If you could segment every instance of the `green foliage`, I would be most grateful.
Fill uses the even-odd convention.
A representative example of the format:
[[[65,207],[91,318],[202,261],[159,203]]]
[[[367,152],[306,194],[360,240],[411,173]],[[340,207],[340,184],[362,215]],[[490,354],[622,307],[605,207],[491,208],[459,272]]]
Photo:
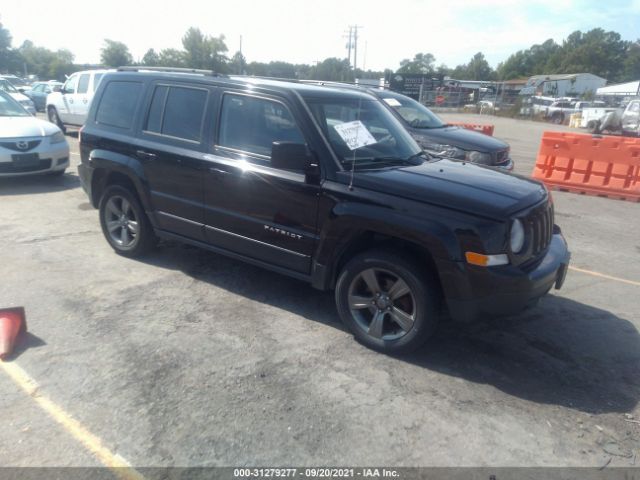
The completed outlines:
[[[637,41],[630,44],[628,48],[626,58],[624,62],[623,69],[623,78],[626,80],[635,80],[640,79],[640,38]]]
[[[160,58],[159,56],[153,48],[150,48],[145,54],[142,59],[142,61],[143,65],[148,66],[158,66],[160,62]]]
[[[477,52],[467,64],[457,66],[451,73],[451,77],[461,80],[484,80],[482,81],[494,80],[496,76],[495,72],[489,65],[482,52]]]
[[[108,39],[104,39],[104,45],[101,49],[101,61],[105,66],[112,67],[131,65],[133,62],[133,58],[126,45],[121,42]]]
[[[430,74],[435,72],[434,63],[435,65],[435,57],[430,53],[418,53],[414,56],[413,60],[405,59],[400,62],[400,67],[397,71],[397,73],[414,74]]]
[[[217,37],[204,35],[198,28],[190,27],[183,37],[182,42],[184,50],[184,61],[186,66],[190,68],[201,69],[208,69],[223,73],[227,71],[227,64],[228,60],[225,54],[228,50],[224,40],[224,34]]]
[[[241,75],[246,73],[246,59],[243,54],[238,50],[231,59],[230,64],[230,69],[232,73]]]

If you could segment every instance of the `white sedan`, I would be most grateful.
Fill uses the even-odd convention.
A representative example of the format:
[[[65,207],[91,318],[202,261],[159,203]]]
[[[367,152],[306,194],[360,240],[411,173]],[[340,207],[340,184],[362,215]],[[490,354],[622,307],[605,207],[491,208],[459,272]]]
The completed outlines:
[[[17,102],[7,93],[0,91],[0,177],[42,174],[62,175],[69,164],[69,146],[63,133],[58,127],[50,123],[32,116]]]

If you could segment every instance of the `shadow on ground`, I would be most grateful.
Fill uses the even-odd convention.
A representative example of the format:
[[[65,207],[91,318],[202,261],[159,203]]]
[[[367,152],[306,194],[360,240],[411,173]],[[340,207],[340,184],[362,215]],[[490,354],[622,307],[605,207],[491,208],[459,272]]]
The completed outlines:
[[[33,175],[29,176],[0,178],[0,196],[19,195],[30,195],[63,191],[73,189],[80,187],[79,177],[68,170],[63,176],[41,175]]]
[[[477,383],[488,384],[510,395],[537,403],[558,405],[591,413],[628,412],[634,409],[640,397],[640,334],[632,323],[606,311],[562,297],[562,295],[546,295],[539,305],[516,316],[475,322],[467,325],[447,321],[442,324],[434,338],[418,352],[399,358],[412,364]],[[339,320],[331,292],[319,292],[305,283],[193,247],[171,243],[163,243],[158,251],[143,261],[164,268],[181,271],[193,278],[242,296],[286,310],[308,319],[346,331]]]

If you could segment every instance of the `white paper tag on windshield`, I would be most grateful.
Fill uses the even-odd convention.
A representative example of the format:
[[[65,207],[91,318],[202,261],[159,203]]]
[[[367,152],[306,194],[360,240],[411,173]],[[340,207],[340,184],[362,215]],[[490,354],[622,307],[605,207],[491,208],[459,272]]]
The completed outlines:
[[[333,127],[351,150],[352,150],[376,143],[378,142],[371,134],[361,121],[357,120],[351,122],[339,124]]]
[[[384,102],[393,107],[399,107],[403,105],[396,99],[394,98],[383,98]]]

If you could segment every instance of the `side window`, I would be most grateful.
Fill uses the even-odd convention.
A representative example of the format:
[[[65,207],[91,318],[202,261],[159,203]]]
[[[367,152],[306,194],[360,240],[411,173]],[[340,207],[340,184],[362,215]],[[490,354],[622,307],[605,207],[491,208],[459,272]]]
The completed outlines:
[[[92,91],[95,92],[103,76],[103,74],[101,73],[96,73],[94,76],[93,83],[93,87]]]
[[[44,91],[45,86],[44,84],[40,84],[33,88],[34,93],[35,92],[39,92],[39,93]]]
[[[76,92],[76,86],[78,79],[78,75],[72,75],[66,82],[64,86],[64,90],[66,94],[71,94]]]
[[[77,90],[78,95],[79,94],[83,94],[87,93],[89,84],[90,75],[88,74],[81,74],[79,78]]]
[[[132,125],[136,107],[142,88],[142,84],[138,82],[122,81],[113,81],[107,85],[102,96],[96,115],[96,122],[105,125],[126,129],[130,129]]]
[[[276,101],[240,95],[226,94],[223,99],[219,135],[219,146],[226,147],[270,157],[271,153],[272,143],[276,141],[287,141],[299,143],[305,143],[304,137],[298,128],[292,115],[286,106]]]
[[[208,91],[204,89],[172,86],[157,86],[154,92],[144,128],[146,131],[196,142],[200,142],[202,134],[203,116],[207,103]]]
[[[629,107],[629,113],[636,113],[640,112],[640,102],[632,102]]]

